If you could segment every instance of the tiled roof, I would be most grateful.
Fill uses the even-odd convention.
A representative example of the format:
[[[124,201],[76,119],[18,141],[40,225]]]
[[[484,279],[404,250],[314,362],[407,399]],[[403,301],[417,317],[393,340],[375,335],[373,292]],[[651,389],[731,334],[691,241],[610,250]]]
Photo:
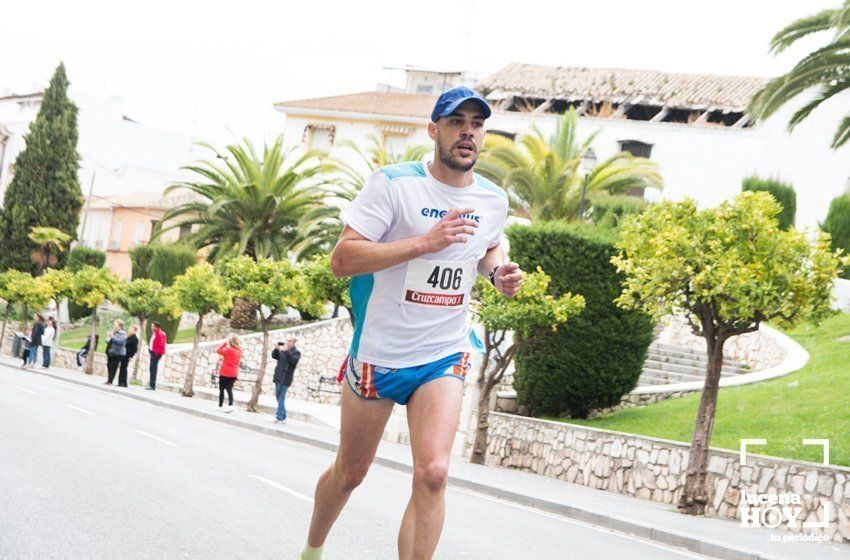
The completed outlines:
[[[495,100],[514,95],[548,99],[553,98],[568,101],[607,101],[618,104],[645,104],[699,110],[715,108],[727,111],[744,111],[751,96],[766,82],[766,78],[740,76],[670,73],[644,70],[546,66],[530,64],[512,63],[493,74],[477,85],[477,89],[486,97]]]
[[[298,109],[321,110],[382,115],[428,118],[436,101],[436,96],[403,93],[371,92],[359,93],[282,102],[274,104],[280,111],[286,113],[289,108]]]

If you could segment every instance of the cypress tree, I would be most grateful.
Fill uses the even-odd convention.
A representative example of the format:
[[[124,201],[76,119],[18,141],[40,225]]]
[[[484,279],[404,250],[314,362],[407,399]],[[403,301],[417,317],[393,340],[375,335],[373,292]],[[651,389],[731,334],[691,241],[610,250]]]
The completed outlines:
[[[43,95],[41,107],[25,138],[26,146],[16,159],[14,165],[14,176],[6,192],[0,215],[0,271],[11,268],[35,272],[35,268],[30,259],[32,253],[39,248],[27,237],[33,226],[55,227],[76,239],[78,222],[83,199],[77,173],[79,168],[77,116],[78,109],[67,95],[68,81],[64,64],[60,63]],[[63,267],[67,253],[60,253],[58,266]]]

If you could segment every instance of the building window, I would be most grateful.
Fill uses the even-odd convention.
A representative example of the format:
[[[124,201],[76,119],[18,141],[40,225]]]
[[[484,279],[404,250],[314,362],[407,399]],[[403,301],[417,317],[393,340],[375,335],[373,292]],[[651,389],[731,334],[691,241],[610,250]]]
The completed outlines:
[[[619,142],[620,151],[625,151],[637,157],[649,158],[654,145],[635,140],[624,140]]]
[[[308,124],[305,128],[302,137],[302,142],[306,145],[308,149],[325,152],[329,152],[333,145],[335,134],[335,125],[323,124]]]
[[[434,93],[434,89],[433,85],[428,85],[420,84],[416,86],[416,94],[431,95]]]
[[[122,222],[120,219],[115,221],[115,223],[113,227],[112,236],[110,244],[110,249],[116,250],[120,248],[121,234],[122,226]]]
[[[141,222],[137,222],[136,227],[134,239],[134,245],[138,245],[142,242],[144,233],[144,229],[145,223],[140,221]]]
[[[619,142],[620,151],[624,151],[629,153],[636,157],[650,158],[653,145],[636,140],[624,140]],[[639,188],[635,188],[626,193],[629,196],[640,198],[644,198],[645,190],[644,186]]]
[[[157,220],[152,220],[151,223],[151,239],[152,239],[160,233],[162,226],[161,221]]]
[[[187,237],[191,234],[191,225],[186,224],[180,226],[179,231],[178,239],[181,240]]]

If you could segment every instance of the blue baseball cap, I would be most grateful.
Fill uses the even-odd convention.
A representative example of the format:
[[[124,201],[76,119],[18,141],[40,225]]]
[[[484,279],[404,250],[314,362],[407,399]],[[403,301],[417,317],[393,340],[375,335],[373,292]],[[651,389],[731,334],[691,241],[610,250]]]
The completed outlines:
[[[440,118],[445,117],[453,113],[464,102],[470,100],[476,101],[482,110],[485,119],[491,117],[491,110],[488,104],[478,93],[471,89],[466,87],[455,87],[441,94],[435,105],[431,115],[431,119],[434,123]]]

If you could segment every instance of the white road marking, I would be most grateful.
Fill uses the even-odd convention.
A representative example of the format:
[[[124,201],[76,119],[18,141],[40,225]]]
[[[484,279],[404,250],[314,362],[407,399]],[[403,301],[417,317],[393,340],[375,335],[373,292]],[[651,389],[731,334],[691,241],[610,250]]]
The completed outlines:
[[[38,393],[29,389],[23,387],[17,386],[17,390],[18,389],[26,393],[33,395],[37,395]]]
[[[157,441],[170,446],[177,446],[173,443],[160,437],[138,429],[133,430],[140,434]]]
[[[610,534],[613,533],[620,537],[679,554],[683,557],[698,560],[707,560],[709,557],[680,548],[676,547],[628,534],[618,530],[597,526],[590,523],[569,518],[505,500],[489,496],[476,492],[458,488],[451,486],[447,486],[450,490],[514,508],[564,522],[593,529],[597,531]]]
[[[64,405],[69,408],[73,409],[85,414],[89,415],[93,415],[95,414],[85,409],[69,404]]]
[[[278,483],[260,476],[254,475],[250,475],[251,477],[267,484],[283,492],[300,499],[308,502],[312,504],[315,501],[310,497],[288,488]]]

